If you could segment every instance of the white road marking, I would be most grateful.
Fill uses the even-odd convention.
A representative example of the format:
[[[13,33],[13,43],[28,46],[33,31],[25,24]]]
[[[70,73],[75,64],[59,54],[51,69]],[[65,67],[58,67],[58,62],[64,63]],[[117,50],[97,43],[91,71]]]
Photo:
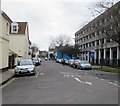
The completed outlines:
[[[120,86],[112,82],[108,82],[111,84],[117,87],[120,87]]]
[[[77,80],[77,81],[82,83],[82,81],[77,78],[73,78],[76,80]]]
[[[92,83],[90,82],[84,82],[87,84],[92,85]]]
[[[2,85],[2,88],[4,88],[16,79],[14,78],[11,79],[11,80],[6,83],[7,84]]]
[[[65,75],[68,77],[69,77],[69,75]]]
[[[63,76],[66,77],[66,75]]]
[[[94,78],[99,79],[98,77],[94,77]]]
[[[74,77],[74,75],[71,76]]]
[[[40,73],[40,75],[44,75],[44,73]]]
[[[105,79],[100,79],[103,80]]]
[[[81,83],[88,84],[88,85],[92,85],[92,83],[90,82],[84,82],[78,79],[79,78],[73,78],[76,80]]]

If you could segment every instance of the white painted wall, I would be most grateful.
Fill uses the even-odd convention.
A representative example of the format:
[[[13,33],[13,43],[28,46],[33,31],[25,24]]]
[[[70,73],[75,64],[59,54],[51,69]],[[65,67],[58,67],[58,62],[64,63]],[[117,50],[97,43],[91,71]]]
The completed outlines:
[[[29,49],[29,45],[28,36],[24,35],[22,35],[16,34],[18,35],[14,34],[10,34],[9,39],[10,37],[10,41],[9,46],[10,50],[11,50],[20,56],[22,56],[22,59],[28,59],[31,57],[28,55]],[[16,61],[20,59],[21,58],[17,58],[17,60]]]
[[[2,15],[1,11],[0,14],[0,61],[1,59],[0,64],[0,69],[3,68],[4,68],[8,67],[8,63],[9,49],[9,41],[8,28],[10,24]]]

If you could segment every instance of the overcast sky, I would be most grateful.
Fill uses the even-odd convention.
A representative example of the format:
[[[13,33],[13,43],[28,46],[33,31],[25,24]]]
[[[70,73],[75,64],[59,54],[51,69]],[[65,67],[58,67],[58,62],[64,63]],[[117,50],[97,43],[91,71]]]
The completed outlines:
[[[2,0],[2,9],[12,20],[17,22],[20,21],[24,21],[28,22],[29,26],[29,34],[31,42],[37,44],[40,50],[48,50],[49,43],[50,41],[53,37],[61,35],[61,34],[70,36],[72,40],[74,37],[74,35],[76,31],[77,31],[93,18],[92,14],[91,16],[91,11],[87,8],[92,7],[92,6],[94,3],[102,0]]]

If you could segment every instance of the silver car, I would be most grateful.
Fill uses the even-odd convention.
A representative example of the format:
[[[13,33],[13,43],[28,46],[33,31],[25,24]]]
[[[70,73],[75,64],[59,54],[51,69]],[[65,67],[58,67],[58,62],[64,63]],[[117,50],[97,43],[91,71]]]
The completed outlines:
[[[32,60],[28,59],[30,60],[22,60],[18,61],[18,62],[15,68],[15,75],[23,75],[30,74],[35,75],[35,65],[34,65]]]
[[[79,68],[82,69],[90,69],[91,70],[92,69],[92,65],[87,61],[83,61],[83,59],[79,64]]]

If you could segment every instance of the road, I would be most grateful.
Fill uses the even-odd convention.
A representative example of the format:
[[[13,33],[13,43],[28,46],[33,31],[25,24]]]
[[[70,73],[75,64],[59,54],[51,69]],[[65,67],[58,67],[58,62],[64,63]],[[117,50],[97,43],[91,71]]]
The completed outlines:
[[[43,61],[41,66],[35,68],[37,72],[35,76],[30,76],[18,77],[14,78],[7,84],[3,87],[2,93],[3,100],[3,104],[118,104],[118,87],[117,75],[93,70],[84,70],[74,69],[68,66],[64,66],[60,64],[53,61]]]

